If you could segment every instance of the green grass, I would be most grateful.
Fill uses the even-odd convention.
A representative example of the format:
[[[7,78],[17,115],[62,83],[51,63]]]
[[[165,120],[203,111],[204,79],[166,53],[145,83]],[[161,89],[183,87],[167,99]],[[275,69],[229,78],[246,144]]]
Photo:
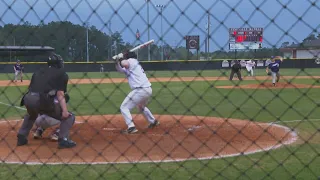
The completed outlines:
[[[300,139],[297,144],[285,146],[279,149],[245,156],[234,157],[201,161],[197,160],[174,163],[158,163],[103,165],[53,165],[33,166],[0,164],[0,179],[121,179],[294,179],[317,179],[320,175],[320,121],[309,121],[289,122],[293,120],[312,119],[320,119],[320,102],[319,89],[283,89],[261,90],[226,89],[216,89],[215,86],[230,85],[236,82],[224,81],[213,81],[211,82],[173,82],[153,83],[153,98],[149,106],[154,114],[173,114],[213,116],[247,119],[259,122],[285,121],[279,124],[287,126],[297,131]],[[84,85],[68,86],[71,97],[69,108],[78,115],[101,114],[118,114],[120,105],[129,90],[128,84],[103,84],[97,85],[88,84]],[[4,103],[12,103],[18,107],[22,93],[27,87],[2,87],[0,93],[0,101]],[[3,118],[13,119],[21,117],[25,111],[0,104],[0,112]],[[295,83],[313,84],[315,80],[294,80]],[[167,72],[157,72],[157,76],[168,76]],[[214,76],[217,72],[206,71],[206,75]],[[257,83],[260,81],[245,81],[240,84]],[[185,76],[192,76],[193,72],[183,72]],[[98,73],[90,75],[90,77],[98,77]],[[73,78],[79,78],[78,74],[72,74]],[[285,73],[292,76],[294,71]]]
[[[197,76],[208,77],[218,76],[219,77],[228,76],[230,72],[230,70],[226,69],[222,69],[220,70],[209,70],[187,71],[149,71],[145,72],[147,73],[149,77],[171,77],[175,76],[182,77],[193,77]],[[75,73],[68,73],[70,78],[72,79],[93,78],[119,78],[123,77],[123,75],[117,72],[107,72],[103,73],[95,72],[81,73],[83,72],[79,72]],[[302,71],[299,69],[281,69],[281,75],[286,76],[320,76],[320,72],[318,68],[313,68],[309,69],[304,69],[306,70]],[[0,80],[6,80],[10,79],[10,80],[14,78],[14,74],[13,73],[5,74],[7,73],[3,73],[1,74],[0,75]],[[266,75],[265,70],[266,69],[258,69],[254,72],[256,76],[264,76]],[[24,74],[24,79],[30,79],[32,75],[31,73],[28,73]],[[246,73],[243,69],[243,75],[246,75]]]

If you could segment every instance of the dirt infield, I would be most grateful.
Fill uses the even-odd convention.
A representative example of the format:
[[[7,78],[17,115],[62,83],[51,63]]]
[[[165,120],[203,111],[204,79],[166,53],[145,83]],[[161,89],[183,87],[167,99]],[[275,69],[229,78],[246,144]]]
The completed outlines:
[[[282,83],[277,83],[276,86],[273,86],[272,83],[268,83],[254,84],[243,85],[235,86],[216,86],[216,88],[231,89],[279,89],[292,88],[296,89],[303,88],[320,88],[320,86],[311,85],[305,84],[298,84],[288,83],[284,83],[280,82]]]
[[[156,117],[161,123],[159,126],[151,130],[146,128],[147,124],[141,115],[134,115],[139,133],[131,135],[122,135],[119,130],[126,128],[124,122],[120,115],[104,115],[106,116],[77,117],[77,122],[71,130],[72,139],[78,143],[77,147],[71,149],[57,150],[57,142],[51,142],[45,138],[42,140],[33,140],[31,134],[29,140],[29,145],[21,147],[16,147],[16,133],[22,121],[2,121],[0,124],[0,136],[2,140],[0,146],[0,157],[2,162],[6,163],[47,164],[59,164],[63,163],[76,164],[88,163],[95,164],[145,162],[158,162],[183,161],[189,159],[207,159],[241,155],[264,151],[277,148],[285,144],[289,144],[295,142],[297,138],[296,133],[285,127],[263,123],[256,123],[243,120],[217,118],[213,117],[187,116],[156,115]],[[50,131],[45,131],[45,136],[49,135]]]
[[[226,77],[160,77],[158,78],[150,78],[148,79],[152,82],[182,82],[201,81],[209,81],[224,80],[228,80],[228,78]],[[118,83],[125,83],[128,81],[124,78],[106,78],[102,79],[70,79],[69,84],[99,84]],[[15,83],[9,80],[0,80],[0,87],[9,86],[25,86],[29,85],[30,81],[29,80],[25,80],[22,82],[17,82]],[[282,76],[281,78],[282,80],[299,79],[320,79],[320,76]],[[244,80],[267,80],[272,78],[269,76],[257,76],[255,77],[245,77]]]

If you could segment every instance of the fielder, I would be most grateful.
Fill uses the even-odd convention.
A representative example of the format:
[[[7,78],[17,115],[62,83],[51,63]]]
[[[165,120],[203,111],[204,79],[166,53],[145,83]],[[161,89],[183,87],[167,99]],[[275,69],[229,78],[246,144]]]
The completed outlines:
[[[246,61],[246,66],[245,64],[248,74],[248,75],[253,76],[254,76],[254,71],[253,70],[256,64],[253,60],[248,60],[250,61]]]
[[[123,116],[128,127],[126,130],[122,131],[122,133],[132,134],[138,132],[133,121],[132,116],[130,112],[134,107],[138,108],[139,112],[143,113],[144,116],[149,123],[148,128],[153,128],[159,125],[159,121],[155,120],[155,119],[151,112],[146,106],[152,94],[151,84],[148,79],[142,67],[139,63],[137,59],[137,55],[133,52],[126,52],[121,59],[116,58],[116,67],[117,71],[125,74],[128,80],[129,85],[132,90],[127,96],[122,103],[120,107],[120,110]]]
[[[271,63],[267,66],[266,71],[267,74],[272,76],[272,82],[273,86],[275,86],[277,81],[278,83],[280,79],[280,75],[279,71],[280,69],[280,65],[283,61],[283,58],[280,56],[274,56],[276,57],[271,57],[272,59],[271,58]],[[271,72],[268,71],[271,70]]]
[[[100,66],[100,71],[101,73],[104,72],[104,68],[102,63]]]
[[[20,76],[20,79],[22,83],[23,81],[23,66],[20,61],[21,60],[17,60],[16,64],[13,66],[15,74],[15,77],[13,82],[17,82],[18,76]]]

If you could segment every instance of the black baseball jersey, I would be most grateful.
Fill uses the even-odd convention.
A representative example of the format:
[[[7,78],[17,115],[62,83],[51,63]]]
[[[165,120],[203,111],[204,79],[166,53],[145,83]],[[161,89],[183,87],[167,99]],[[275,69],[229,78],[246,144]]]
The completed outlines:
[[[241,70],[241,64],[240,63],[236,63],[232,66],[232,70],[235,72],[236,72],[240,70]]]
[[[43,93],[47,93],[52,90],[61,91],[67,92],[67,86],[69,77],[63,69],[59,69],[51,67],[52,68],[48,67],[41,69],[32,75],[32,77],[29,88],[29,91],[34,92]]]

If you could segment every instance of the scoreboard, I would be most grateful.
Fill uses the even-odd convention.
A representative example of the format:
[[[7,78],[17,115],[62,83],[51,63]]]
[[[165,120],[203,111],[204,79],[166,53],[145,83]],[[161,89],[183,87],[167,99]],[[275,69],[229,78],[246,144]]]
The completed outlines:
[[[229,49],[236,50],[256,49],[260,49],[262,48],[263,36],[263,28],[229,28]]]
[[[230,28],[229,30],[229,34],[230,42],[240,43],[245,42],[262,42],[263,40],[263,28]]]

